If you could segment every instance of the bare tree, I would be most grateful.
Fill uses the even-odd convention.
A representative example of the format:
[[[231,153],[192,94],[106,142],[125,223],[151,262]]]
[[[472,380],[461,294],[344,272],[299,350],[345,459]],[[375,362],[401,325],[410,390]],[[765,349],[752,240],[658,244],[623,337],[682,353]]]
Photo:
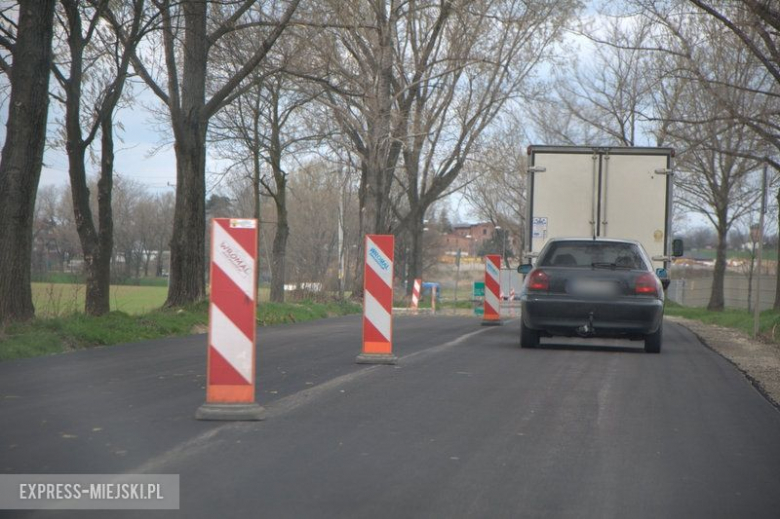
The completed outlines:
[[[151,201],[151,206],[152,222],[149,229],[150,235],[149,250],[155,250],[155,276],[159,277],[163,275],[164,256],[168,249],[172,231],[175,200],[172,192],[164,192],[156,195]]]
[[[143,235],[146,230],[142,227],[146,224],[139,216],[144,201],[149,199],[149,195],[143,184],[133,178],[116,177],[113,201],[113,208],[115,220],[123,223],[115,229],[115,266],[113,274],[115,279],[125,279],[137,277],[143,263]]]
[[[16,3],[0,12],[2,24],[0,31],[0,44],[8,53],[0,57],[0,71],[10,76],[10,94],[5,142],[0,159],[0,323],[28,320],[34,316],[30,279],[31,273],[32,231],[35,200],[40,178],[45,141],[49,99],[49,71],[52,61],[52,49],[54,0],[30,0],[22,6]]]
[[[460,186],[453,186],[471,155],[484,143],[495,138],[491,131],[509,100],[521,97],[532,89],[528,79],[535,67],[547,56],[551,44],[558,39],[575,5],[564,2],[537,2],[532,5],[512,0],[500,2],[478,2],[462,6],[443,24],[441,41],[434,40],[436,17],[426,21],[425,10],[411,11],[403,21],[411,42],[400,42],[398,66],[405,73],[399,74],[399,81],[406,91],[414,94],[403,150],[403,174],[395,177],[404,194],[403,205],[393,207],[401,229],[408,231],[411,237],[412,253],[407,286],[411,289],[413,279],[419,277],[422,263],[422,231],[424,214],[434,202]],[[429,45],[435,48],[426,62],[417,63],[415,50]]]
[[[634,0],[633,4],[641,8],[641,16],[634,12],[621,22],[631,28],[648,28],[640,33],[641,38],[612,38],[590,34],[591,40],[610,49],[613,54],[652,56],[638,61],[644,66],[644,75],[652,78],[652,104],[644,103],[644,119],[658,124],[653,131],[657,144],[672,144],[678,151],[676,186],[682,194],[682,204],[706,216],[717,230],[718,251],[709,308],[722,310],[726,239],[730,226],[755,200],[756,193],[749,174],[756,169],[756,158],[761,156],[766,148],[766,136],[745,121],[763,114],[777,112],[777,97],[772,95],[771,72],[757,73],[759,60],[733,36],[701,12],[693,11],[682,2],[666,2],[650,0]],[[735,14],[741,9],[737,3],[719,2],[728,12]],[[618,6],[614,8],[625,10],[627,4]],[[630,84],[629,77],[622,84]]]
[[[722,310],[724,306],[723,284],[726,266],[727,235],[734,223],[754,207],[759,193],[756,185],[749,175],[757,170],[757,162],[744,154],[741,150],[753,150],[762,147],[761,137],[746,126],[734,121],[717,97],[700,95],[700,83],[681,79],[686,83],[674,106],[667,113],[677,112],[677,120],[668,127],[669,135],[678,151],[675,185],[680,193],[679,202],[690,210],[704,215],[715,227],[718,239],[713,285],[708,306],[710,310]],[[752,58],[746,50],[734,47],[727,37],[709,23],[702,23],[695,28],[700,34],[709,33],[711,46],[698,46],[696,60],[709,62],[712,72],[734,84],[744,85],[741,89],[728,88],[719,92],[719,96],[728,98],[732,106],[742,105],[746,108],[764,101],[751,93],[748,86],[756,82]]]
[[[61,271],[65,261],[70,255],[79,253],[78,238],[75,231],[75,226],[71,225],[73,218],[72,212],[68,212],[73,204],[68,204],[66,209],[62,207],[62,198],[70,196],[66,189],[62,189],[52,185],[40,186],[36,199],[35,214],[33,233],[33,254],[32,275],[45,276],[53,271]]]
[[[737,106],[731,107],[726,103],[732,114],[759,134],[774,148],[774,152],[763,158],[778,172],[780,172],[780,159],[778,155],[780,148],[780,126],[777,122],[780,115],[780,41],[777,36],[780,31],[780,10],[776,3],[765,0],[748,0],[736,2],[689,0],[735,34],[739,40],[755,57],[771,78],[770,86],[759,91],[763,95],[773,98],[772,108],[761,112],[744,112]],[[776,274],[777,280],[773,308],[780,311],[780,262],[778,262]],[[780,187],[775,197],[780,205]],[[777,251],[780,256],[780,240]]]
[[[374,0],[323,0],[320,8],[326,17],[323,29],[311,37],[315,54],[311,73],[300,75],[328,87],[323,102],[330,107],[333,119],[359,160],[361,177],[359,194],[361,233],[392,233],[392,215],[390,199],[394,171],[400,157],[403,141],[406,136],[410,110],[431,56],[456,2],[449,0],[436,3]],[[427,27],[433,32],[422,46],[414,50],[416,65],[409,78],[400,79],[398,73],[398,47],[407,35],[402,24],[406,11],[432,11],[434,22]]]
[[[665,2],[657,0],[632,0],[656,26],[657,36],[654,44],[644,49],[665,55],[670,64],[666,69],[667,81],[695,84],[698,95],[710,98],[719,105],[719,112],[710,115],[704,120],[685,119],[687,114],[669,115],[670,122],[686,122],[691,124],[719,122],[723,124],[742,125],[760,137],[760,142],[752,141],[755,145],[720,151],[739,158],[768,161],[776,170],[780,170],[780,162],[775,158],[780,145],[780,127],[776,123],[780,110],[780,66],[778,59],[777,29],[780,24],[777,9],[769,2],[754,0],[743,2],[689,0],[685,2]],[[736,56],[739,61],[742,74],[732,74],[731,65]],[[776,294],[776,307],[780,309],[780,282]],[[721,307],[714,295],[709,304],[715,308]],[[717,268],[713,290],[719,289]],[[704,56],[702,51],[715,50],[710,56]],[[769,154],[767,145],[775,152]]]
[[[588,60],[571,59],[569,66],[559,68],[550,86],[555,95],[545,101],[549,105],[558,106],[560,111],[567,112],[577,123],[579,134],[584,136],[569,144],[580,144],[633,146],[641,144],[651,139],[655,123],[650,122],[651,116],[652,94],[657,87],[658,77],[654,74],[650,74],[652,55],[642,49],[652,35],[652,22],[646,18],[634,18],[608,17],[606,22],[600,25],[590,24],[580,29],[579,33],[597,41],[604,39],[611,44],[594,44],[592,57]],[[534,116],[538,126],[544,127],[559,125],[560,120],[545,118],[547,114],[539,113]]]
[[[316,161],[296,170],[290,179],[290,223],[292,231],[290,236],[291,280],[297,283],[321,282],[327,278],[328,272],[332,273],[338,257],[338,242],[337,238],[338,226],[338,199],[340,195],[340,188],[337,176],[329,173],[329,164],[322,161]]]
[[[170,286],[166,306],[178,306],[199,300],[205,295],[205,180],[206,140],[209,123],[213,116],[242,93],[248,77],[264,59],[286,28],[301,0],[290,0],[284,8],[275,2],[260,5],[254,0],[226,3],[215,3],[197,0],[172,1],[160,0],[154,5],[162,21],[160,56],[152,51],[149,56],[137,53],[133,63],[136,70],[155,94],[167,107],[173,132],[177,165],[176,204],[171,250]],[[229,71],[213,66],[214,49],[223,44],[223,38],[231,32],[268,27],[263,40],[256,40],[256,46],[250,57]],[[208,86],[210,64],[213,70],[219,70],[223,75],[211,78],[212,84]],[[150,42],[154,48],[159,42]],[[163,67],[157,60],[162,59]]]
[[[113,232],[112,199],[114,167],[114,113],[121,100],[128,75],[130,60],[145,29],[144,0],[138,0],[118,5],[119,9],[113,10],[107,1],[80,2],[76,0],[61,0],[62,10],[56,13],[63,41],[57,48],[60,52],[53,70],[61,90],[54,96],[64,104],[63,143],[68,156],[70,182],[77,228],[83,251],[86,274],[85,312],[90,315],[101,315],[110,311],[110,268],[113,251]],[[90,201],[87,173],[88,155],[100,134],[100,173],[97,185],[97,222],[94,216]],[[101,24],[105,17],[109,19],[121,30],[122,38]]]
[[[254,214],[259,220],[261,193],[273,201],[276,214],[271,267],[271,281],[270,300],[281,303],[284,299],[287,242],[290,234],[288,202],[288,168],[300,164],[301,160],[321,138],[317,126],[308,124],[304,117],[305,109],[319,96],[321,88],[315,85],[309,89],[298,88],[298,82],[282,70],[292,68],[305,52],[299,39],[295,41],[296,46],[281,41],[274,56],[268,56],[270,72],[259,70],[254,73],[255,84],[250,87],[228,107],[218,114],[210,132],[212,140],[216,144],[218,155],[234,162],[233,166],[250,173],[254,194]],[[270,169],[270,175],[263,175],[263,165]],[[232,53],[241,58],[240,46]]]
[[[541,56],[537,52],[553,39],[569,11],[570,3],[537,2],[532,5],[517,1],[480,2],[444,1],[393,2],[352,0],[348,2],[322,2],[331,8],[325,29],[312,38],[319,52],[315,70],[308,78],[328,85],[325,100],[345,138],[360,161],[361,230],[367,233],[388,233],[404,227],[413,236],[419,236],[425,210],[447,193],[473,147],[508,98],[516,94],[521,81]],[[395,182],[402,182],[401,191],[393,191]],[[397,168],[403,155],[403,172]]]
[[[493,134],[489,143],[479,149],[466,165],[466,177],[469,181],[463,192],[465,198],[473,209],[473,215],[481,220],[492,222],[508,232],[508,236],[516,238],[516,248],[518,252],[524,250],[523,240],[525,233],[526,200],[525,195],[527,161],[523,144],[526,136],[516,114],[508,114]]]

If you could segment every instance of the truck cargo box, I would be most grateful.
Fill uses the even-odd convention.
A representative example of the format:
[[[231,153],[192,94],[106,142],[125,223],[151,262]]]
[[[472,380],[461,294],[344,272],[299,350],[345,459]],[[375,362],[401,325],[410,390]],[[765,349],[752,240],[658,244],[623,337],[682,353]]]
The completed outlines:
[[[632,239],[640,242],[652,258],[668,257],[671,253],[671,229],[672,173],[674,152],[672,148],[548,146],[529,145],[526,254],[531,255],[541,249],[550,237],[600,237]],[[668,261],[656,260],[656,266],[668,268]]]

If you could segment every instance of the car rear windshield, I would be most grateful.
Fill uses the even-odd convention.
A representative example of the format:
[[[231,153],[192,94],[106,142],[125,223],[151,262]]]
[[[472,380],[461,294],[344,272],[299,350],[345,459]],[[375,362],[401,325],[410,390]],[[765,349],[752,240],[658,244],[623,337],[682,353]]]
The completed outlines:
[[[545,252],[538,262],[538,266],[589,267],[617,268],[646,270],[647,266],[637,245],[632,243],[585,241],[563,241],[550,243]]]

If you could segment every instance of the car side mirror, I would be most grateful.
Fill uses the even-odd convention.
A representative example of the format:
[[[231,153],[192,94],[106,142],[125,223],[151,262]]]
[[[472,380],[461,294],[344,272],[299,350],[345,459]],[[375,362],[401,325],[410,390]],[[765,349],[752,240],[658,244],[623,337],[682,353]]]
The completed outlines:
[[[518,266],[517,270],[519,274],[527,275],[532,269],[533,265],[529,263],[527,264],[522,264]]]
[[[666,290],[670,284],[670,279],[667,270],[664,268],[656,268],[656,276],[660,279],[663,289]]]
[[[683,256],[684,252],[684,245],[683,240],[678,238],[673,240],[672,245],[672,257],[679,257]]]

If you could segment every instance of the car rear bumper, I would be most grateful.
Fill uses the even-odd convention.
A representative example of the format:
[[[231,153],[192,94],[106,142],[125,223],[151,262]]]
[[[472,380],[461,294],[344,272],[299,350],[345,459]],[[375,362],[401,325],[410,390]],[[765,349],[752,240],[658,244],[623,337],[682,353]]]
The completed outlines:
[[[576,299],[568,297],[546,296],[524,297],[521,301],[521,316],[526,327],[544,332],[550,335],[612,337],[634,336],[638,337],[657,331],[663,319],[663,301],[653,298],[623,298],[606,301]]]

